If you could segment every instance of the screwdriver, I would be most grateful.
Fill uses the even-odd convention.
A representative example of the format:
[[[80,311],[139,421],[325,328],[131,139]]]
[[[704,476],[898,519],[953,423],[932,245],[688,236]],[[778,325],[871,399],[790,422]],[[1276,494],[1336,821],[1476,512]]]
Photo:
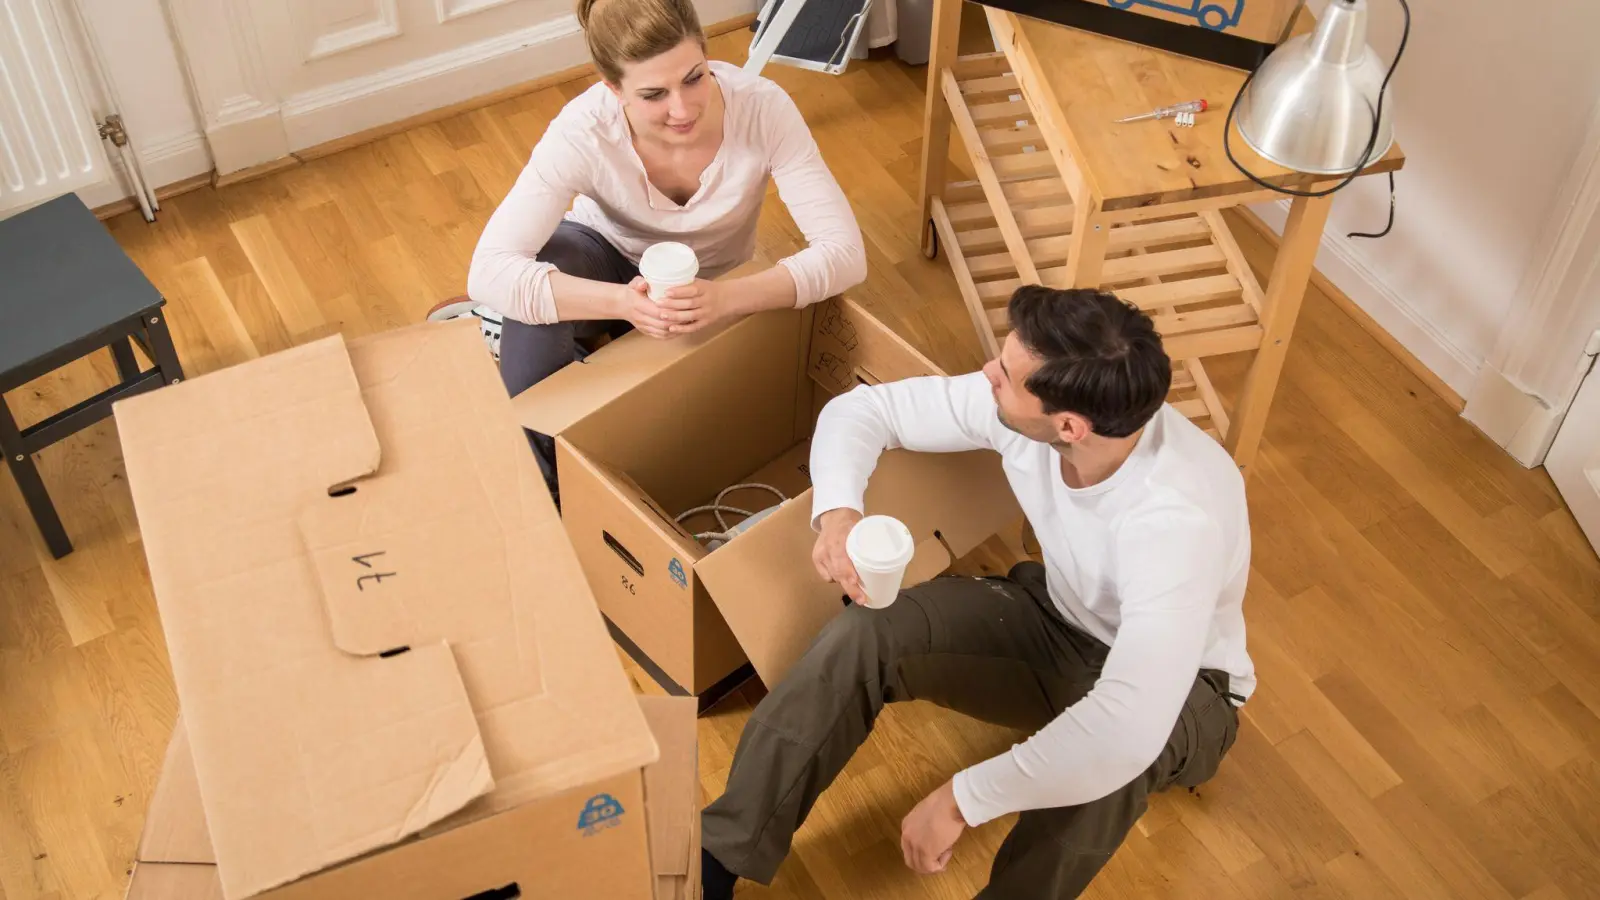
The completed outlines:
[[[1202,99],[1159,108],[1151,112],[1116,120],[1117,123],[1126,123],[1151,119],[1161,119],[1176,116],[1181,113],[1198,113],[1206,111],[1209,107],[1208,102]]]

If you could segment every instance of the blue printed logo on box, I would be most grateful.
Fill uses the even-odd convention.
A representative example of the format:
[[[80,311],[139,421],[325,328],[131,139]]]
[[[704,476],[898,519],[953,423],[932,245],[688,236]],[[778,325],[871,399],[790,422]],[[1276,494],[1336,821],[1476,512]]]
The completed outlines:
[[[677,558],[673,558],[670,562],[668,568],[669,574],[672,578],[681,588],[685,588],[687,584],[687,580],[685,571],[681,563]]]
[[[1107,0],[1113,8],[1126,10],[1135,5],[1151,7],[1193,17],[1201,25],[1209,30],[1223,31],[1238,24],[1244,11],[1244,0]]]
[[[577,827],[586,837],[592,836],[603,830],[617,826],[624,813],[622,805],[610,794],[602,793],[589,798],[579,816]]]

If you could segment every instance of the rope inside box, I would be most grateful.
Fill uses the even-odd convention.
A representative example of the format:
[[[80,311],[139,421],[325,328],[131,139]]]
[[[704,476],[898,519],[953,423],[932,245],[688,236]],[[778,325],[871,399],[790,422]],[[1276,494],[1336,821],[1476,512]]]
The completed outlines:
[[[728,541],[767,514],[776,509],[789,499],[783,492],[773,486],[757,483],[748,483],[729,486],[718,493],[713,503],[693,508],[678,515],[675,521],[680,524],[694,515],[710,512],[715,515],[721,531],[709,531],[694,534],[695,539],[704,543]],[[779,503],[756,512],[724,504],[724,499],[733,492],[746,489],[763,490],[777,496]],[[745,516],[745,520],[732,527],[725,521],[724,512]]]

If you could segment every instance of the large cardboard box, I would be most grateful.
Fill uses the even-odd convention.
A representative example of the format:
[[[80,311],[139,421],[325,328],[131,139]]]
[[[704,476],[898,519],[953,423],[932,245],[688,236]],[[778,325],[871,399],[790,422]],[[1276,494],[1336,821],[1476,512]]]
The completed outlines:
[[[314,900],[359,897],[428,900],[525,896],[650,898],[654,889],[643,810],[644,770],[659,754],[477,329],[466,322],[418,326],[352,341],[330,337],[120,403],[115,414],[181,705],[198,796],[225,900]]]
[[[644,769],[645,810],[649,831],[649,848],[655,874],[654,900],[691,900],[699,896],[699,807],[696,729],[697,708],[691,698],[643,697],[636,698],[662,751],[659,759]],[[193,758],[184,724],[180,718],[170,744],[149,808],[125,900],[225,900],[202,806]],[[476,900],[492,900],[496,892],[491,893]]]
[[[1304,0],[985,0],[985,5],[1060,24],[1241,69],[1253,70],[1296,29],[1297,17],[1304,7]],[[1216,105],[1228,98],[1206,98]]]
[[[1285,38],[1304,0],[1081,0],[1099,5],[1152,17],[1175,23],[1233,35],[1260,42],[1276,44]]]
[[[821,581],[810,560],[813,542],[807,441],[823,402],[858,385],[940,373],[940,369],[850,299],[837,297],[810,309],[761,312],[705,336],[663,341],[632,333],[516,397],[514,403],[525,426],[555,436],[565,525],[603,612],[634,655],[672,690],[712,697],[749,660],[766,684],[776,684],[824,625],[844,608],[839,587]],[[895,515],[911,528],[919,543],[909,582],[932,576],[1021,516],[995,453],[921,454],[895,450],[881,458],[866,497],[867,512]],[[792,499],[720,548],[710,551],[676,520],[679,514],[712,501],[724,487],[751,482],[773,485]],[[741,493],[727,502],[772,503],[776,498]]]

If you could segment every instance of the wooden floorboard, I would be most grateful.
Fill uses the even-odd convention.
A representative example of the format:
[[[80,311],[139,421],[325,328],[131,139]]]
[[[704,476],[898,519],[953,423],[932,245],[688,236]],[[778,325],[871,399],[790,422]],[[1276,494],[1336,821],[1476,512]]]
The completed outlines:
[[[1474,898],[1552,900],[1600,897],[1600,566],[1543,470],[1525,471],[1484,438],[1334,303],[1314,288],[1306,300],[1250,491],[1255,561],[1246,610],[1262,687],[1244,711],[1241,738],[1215,781],[1197,791],[1159,795],[1088,898]],[[186,369],[197,375],[335,332],[360,335],[416,321],[437,300],[461,293],[474,240],[551,117],[587,80],[504,100],[224,190],[204,188],[168,200],[155,225],[128,214],[107,225],[171,302],[169,318]],[[107,421],[40,454],[40,469],[79,550],[61,562],[49,558],[9,477],[0,477],[0,900],[119,898],[177,703],[113,424]],[[940,364],[964,372],[982,357],[947,264],[920,257],[916,199],[923,70],[878,57],[836,78],[774,65],[767,73],[793,94],[857,211],[867,240],[872,276],[854,295]],[[1020,736],[917,703],[886,709],[876,733],[817,806],[773,887],[742,889],[742,898],[969,897],[981,886],[1010,816],[966,835],[947,874],[919,879],[900,864],[898,822],[917,800],[959,768],[1008,748]],[[6,395],[26,423],[107,386],[115,371],[104,353]],[[740,729],[761,689],[750,684],[701,720],[701,780],[707,798],[721,791]],[[799,230],[770,191],[757,251],[769,263],[800,247]],[[999,539],[961,563],[966,571],[1001,572],[1015,557]],[[1270,271],[1273,247],[1251,228],[1234,229],[1259,277]],[[1223,356],[1207,367],[1225,397],[1236,392],[1247,360]],[[740,61],[746,35],[714,38],[713,55]],[[640,691],[660,691],[630,666]]]

